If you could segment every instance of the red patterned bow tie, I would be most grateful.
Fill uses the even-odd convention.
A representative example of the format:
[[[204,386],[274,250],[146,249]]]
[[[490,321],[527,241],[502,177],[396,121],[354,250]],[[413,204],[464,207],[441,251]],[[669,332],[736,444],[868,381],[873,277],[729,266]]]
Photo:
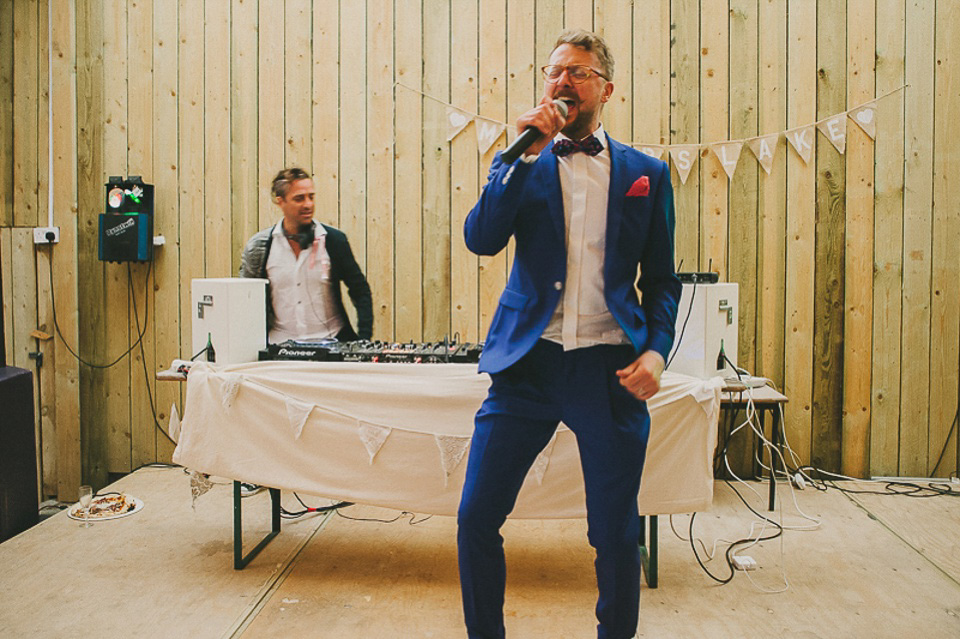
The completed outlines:
[[[572,153],[581,151],[591,156],[595,156],[603,150],[603,145],[595,136],[591,135],[578,142],[568,139],[562,139],[556,142],[552,148],[553,153],[560,157],[564,157]]]

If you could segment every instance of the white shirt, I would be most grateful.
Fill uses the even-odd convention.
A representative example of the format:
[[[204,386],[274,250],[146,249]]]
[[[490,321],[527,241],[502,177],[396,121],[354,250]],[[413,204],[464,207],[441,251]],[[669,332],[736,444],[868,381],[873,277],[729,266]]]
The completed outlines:
[[[305,340],[335,337],[344,325],[344,321],[337,311],[333,299],[330,275],[331,264],[329,255],[325,249],[326,229],[320,224],[316,224],[314,242],[310,248],[302,250],[298,257],[283,233],[282,221],[273,228],[271,249],[267,262],[267,276],[270,282],[272,303],[275,316],[275,322],[269,333],[269,343],[278,343],[291,339]]]
[[[580,152],[557,158],[566,230],[566,279],[560,301],[542,337],[560,344],[567,350],[603,344],[629,344],[630,341],[608,309],[604,296],[603,268],[604,264],[608,197],[611,169],[611,158],[602,124],[594,133],[604,149],[595,156]],[[563,134],[558,134],[555,141],[566,138]]]

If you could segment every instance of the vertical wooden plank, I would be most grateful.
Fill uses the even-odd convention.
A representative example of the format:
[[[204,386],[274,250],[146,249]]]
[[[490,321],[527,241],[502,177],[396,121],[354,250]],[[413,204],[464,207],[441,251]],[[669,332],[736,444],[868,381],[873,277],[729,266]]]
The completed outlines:
[[[203,274],[207,277],[228,277],[232,274],[231,211],[224,203],[226,193],[232,192],[231,168],[232,164],[231,145],[230,89],[231,27],[229,2],[206,2],[203,10],[205,29],[203,36],[204,58],[203,93],[204,177],[205,181],[204,202],[204,250],[205,262]],[[308,105],[308,121],[310,96],[302,84],[300,88]],[[304,63],[307,68],[309,83],[309,63]],[[310,21],[305,21],[307,29]]]
[[[50,97],[51,76],[49,7],[44,3],[39,7],[38,22],[39,51],[38,98],[37,185],[37,218],[44,226],[49,221],[51,176],[50,135]],[[35,402],[38,497],[44,496],[43,474],[55,473],[55,464],[51,464],[56,455],[54,418],[56,410],[55,374],[57,362],[55,355],[55,345],[35,340],[34,350],[44,353],[44,366],[37,367],[34,376]],[[37,314],[36,327],[45,332],[52,334],[54,330],[53,311],[51,300],[51,247],[35,247],[35,266],[37,277]]]
[[[36,361],[30,359],[29,353],[35,350],[36,340],[29,335],[37,326],[39,300],[36,261],[41,258],[34,256],[34,248],[31,228],[12,228],[11,233],[11,260],[10,277],[12,284],[12,321],[11,342],[7,343],[7,364],[32,371],[32,390],[35,410],[34,421],[35,440],[39,446],[41,439],[41,416],[36,409],[39,396],[39,381],[41,368],[36,365]],[[43,450],[38,449],[38,462]],[[48,294],[49,289],[43,287]]]
[[[670,144],[690,144],[700,142],[700,93],[699,89],[700,35],[699,4],[694,0],[672,0],[671,15],[672,22],[671,57],[671,95]],[[675,259],[683,264],[680,270],[689,271],[707,268],[707,264],[699,264],[700,227],[700,179],[699,170],[692,170],[685,184],[681,184],[675,165],[671,179],[674,186],[676,215]]]
[[[185,327],[181,325],[180,314],[181,286],[189,293],[190,282],[180,278],[180,235],[178,210],[179,148],[179,128],[178,105],[178,36],[179,12],[166,3],[155,2],[153,8],[153,105],[154,119],[152,124],[155,194],[155,233],[165,237],[167,243],[155,252],[154,265],[154,313],[156,362],[160,365],[168,364],[175,358],[193,355],[192,349],[181,350],[181,333],[189,340],[189,324]],[[177,384],[162,383],[156,385],[156,408],[161,425],[167,426],[171,406],[180,401],[180,388]],[[158,461],[169,461],[172,455],[173,446],[165,436],[159,434],[157,449]],[[250,215],[256,219],[256,198],[251,200]],[[251,163],[256,154],[251,154]]]
[[[341,53],[340,76],[340,131],[349,134],[350,143],[341,143],[340,148],[340,176],[339,185],[340,201],[339,228],[346,233],[358,262],[366,274],[366,241],[367,197],[366,166],[367,128],[358,124],[367,121],[366,84],[367,49],[366,26],[367,15],[365,2],[352,2],[341,5],[340,36]],[[352,307],[347,303],[348,309],[352,312]]]
[[[535,76],[536,92],[538,99],[542,94],[542,76],[539,72],[540,68],[548,63],[550,54],[559,35],[564,29],[564,0],[535,0],[535,68],[537,72]]]
[[[130,354],[131,429],[132,468],[157,461],[157,437],[151,400],[156,388],[154,371],[160,367],[156,366],[153,279],[153,264],[132,264],[132,291],[128,332],[135,341],[142,332],[142,347],[135,348]],[[141,175],[145,183],[154,184],[153,119],[153,2],[149,0],[128,0],[129,79],[128,122],[132,138],[128,146],[129,174]]]
[[[39,0],[23,0],[14,3],[13,30],[14,71],[13,78],[13,218],[15,226],[36,226],[38,222],[38,126],[40,59]]]
[[[311,44],[311,33],[312,21],[310,0],[287,0],[284,4],[283,11],[285,15],[284,32],[284,113],[285,149],[284,166],[299,166],[312,174],[312,145],[310,141],[312,126],[312,94],[311,87],[313,59]]]
[[[726,209],[726,228],[720,231],[726,238],[726,280],[738,283],[739,315],[739,335],[736,359],[738,366],[750,371],[756,371],[756,313],[758,249],[757,237],[758,191],[758,165],[753,160],[748,149],[743,148],[740,160],[728,185],[728,202],[714,202]],[[731,0],[729,11],[729,89],[728,93],[730,128],[725,138],[742,139],[757,135],[758,77],[758,17],[756,0]],[[733,438],[728,449],[728,458],[738,474],[751,467],[752,450],[747,438]],[[715,155],[711,155],[715,168],[719,169],[719,178],[728,179]],[[714,50],[717,45],[709,46],[704,42],[702,48]],[[714,199],[720,196],[720,190],[715,188]],[[713,54],[707,52],[706,59],[713,58]],[[714,250],[719,250],[723,247],[718,244]],[[720,19],[719,13],[713,19]]]
[[[103,59],[104,86],[110,89],[104,91],[103,168],[107,173],[98,180],[101,186],[109,175],[128,176],[128,62],[127,9],[125,0],[105,0],[103,4]],[[101,486],[107,484],[109,472],[120,473],[129,472],[132,468],[131,446],[132,442],[130,403],[130,359],[124,358],[105,371],[106,405],[105,459],[100,458],[96,450],[91,447],[87,470],[92,485]],[[105,268],[105,322],[109,328],[105,335],[107,362],[97,362],[103,365],[112,361],[126,351],[132,342],[129,330],[128,268],[126,264],[106,263]],[[100,426],[91,424],[94,429]]]
[[[700,75],[701,117],[700,142],[711,143],[728,139],[730,117],[729,104],[729,31],[728,10],[724,3],[709,2],[701,4],[700,15]],[[722,281],[727,280],[727,211],[728,177],[715,153],[701,153],[700,172],[701,217],[700,264],[719,274]]]
[[[274,3],[259,2],[258,31],[259,36],[258,57],[258,84],[259,88],[258,113],[259,142],[258,146],[259,228],[275,224],[281,215],[271,199],[270,186],[274,175],[284,167],[284,88],[285,84],[284,65],[284,16]]]
[[[904,179],[902,325],[901,350],[906,356],[901,359],[901,382],[899,475],[907,476],[924,475],[929,470],[927,460],[929,434],[931,297],[930,292],[932,233],[933,122],[934,78],[934,5],[920,0],[912,0],[906,10],[906,82],[910,86],[905,96],[905,150]]]
[[[781,137],[773,149],[775,161],[769,175],[762,175],[758,187],[759,228],[758,255],[759,289],[757,303],[757,341],[759,352],[757,358],[759,374],[774,381],[778,388],[783,388],[784,377],[785,269],[786,235],[786,167],[790,151]],[[784,130],[786,126],[787,32],[786,4],[777,0],[762,0],[759,5],[758,133],[769,134]]]
[[[179,139],[192,141],[190,145],[181,144],[179,150],[179,190],[180,284],[180,301],[181,353],[192,353],[192,319],[191,280],[204,277],[203,254],[205,244],[204,235],[204,205],[206,185],[204,178],[204,83],[202,74],[190,71],[204,68],[203,3],[198,0],[180,0],[178,19],[178,123]]]
[[[339,87],[340,73],[339,2],[321,2],[314,5],[313,12],[312,88],[313,102],[313,147],[312,151],[314,183],[316,192],[315,207],[315,217],[320,221],[335,226],[339,225]]]
[[[666,144],[669,138],[670,96],[670,40],[671,36],[669,0],[661,0],[634,7],[632,44],[634,53],[628,58],[621,54],[621,67],[632,64],[632,119],[633,141],[642,144]],[[623,86],[623,80],[618,80],[619,85]],[[665,154],[661,159],[669,161]]]
[[[450,174],[451,146],[447,141],[447,118],[445,106],[437,100],[424,101],[423,183],[423,340],[433,341],[450,334],[451,308],[451,235],[462,244],[462,229],[451,225],[451,178]],[[432,4],[423,16],[423,86],[425,94],[449,102],[451,91],[451,54],[450,31],[451,9],[449,3],[442,3],[438,6]]]
[[[791,400],[785,416],[785,429],[790,444],[804,463],[810,463],[811,429],[813,345],[814,275],[811,260],[814,253],[816,189],[814,163],[807,164],[791,149],[787,154],[787,204],[786,285],[785,298],[787,302],[785,335],[785,393]],[[787,127],[812,124],[816,119],[816,42],[817,26],[816,5],[802,0],[791,0],[788,5],[788,40],[787,71],[788,99]]]
[[[844,285],[845,199],[845,163],[836,149],[822,133],[818,133],[815,158],[817,166],[817,205],[814,261],[810,265],[814,271],[814,359],[812,431],[813,439],[811,460],[814,466],[834,472],[840,471],[840,442],[842,434]],[[817,13],[817,119],[823,119],[844,111],[846,107],[846,0],[818,0]]]
[[[412,90],[396,86],[393,91],[396,112],[394,121],[395,141],[395,161],[393,167],[396,250],[394,286],[395,290],[395,336],[398,341],[421,341],[423,337],[423,302],[422,285],[424,274],[422,266],[423,244],[422,204],[425,174],[422,162],[423,143],[427,126],[424,120],[424,98]],[[402,9],[396,12],[395,81],[419,91],[423,85],[423,15],[421,2],[402,3]]]
[[[601,116],[605,131],[618,140],[627,143],[635,139],[632,127],[632,117],[631,108],[633,104],[632,88],[633,84],[632,11],[633,7],[628,3],[616,0],[597,0],[594,21],[597,33],[601,35],[608,45],[615,61],[614,93],[604,108]]]
[[[841,472],[850,476],[869,477],[870,372],[872,351],[871,328],[872,321],[873,239],[874,216],[873,211],[874,156],[872,140],[854,124],[848,122],[846,148],[847,190],[844,290],[843,385]],[[848,4],[847,37],[847,106],[851,107],[871,100],[875,94],[875,49],[876,0],[856,0]]]
[[[516,135],[515,124],[517,118],[536,104],[539,100],[543,90],[543,83],[536,54],[537,36],[536,4],[534,0],[527,0],[523,2],[507,2],[507,43],[506,62],[507,66],[506,107],[506,142],[512,142]],[[514,259],[515,240],[511,239],[508,244],[506,253],[507,277]],[[485,338],[489,325],[483,324],[480,331]],[[485,175],[480,183],[485,184]]]
[[[78,338],[70,346],[89,362],[107,364],[105,264],[97,259],[98,235],[98,216],[105,209],[103,148],[104,142],[103,8],[101,0],[91,0],[77,5],[76,20],[76,93],[85,97],[76,102],[77,186],[78,217],[76,239],[77,289],[85,292],[77,298],[78,315],[84,319],[78,326]],[[87,478],[91,459],[106,456],[106,372],[102,369],[85,366],[79,378],[80,404],[83,408],[80,418],[80,430],[83,434],[83,477]],[[76,486],[64,485],[66,499],[75,499]],[[58,297],[58,307],[65,303]],[[78,432],[76,446],[81,446]],[[59,341],[57,347],[66,350]]]
[[[506,55],[508,32],[506,20],[507,8],[505,0],[481,0],[479,12],[479,48],[478,63],[479,92],[478,113],[495,121],[503,123],[506,119],[506,90],[507,78]],[[481,340],[486,334],[506,282],[508,252],[504,251],[495,256],[480,256],[479,262],[478,292],[479,296],[477,325],[472,334]],[[480,187],[485,183],[489,167],[497,150],[504,149],[506,136],[502,135],[497,142],[479,159],[476,181]],[[454,219],[462,222],[468,209],[454,213]],[[451,235],[454,243],[463,244],[453,231]]]
[[[2,318],[4,353],[6,365],[13,365],[12,349],[14,329],[13,324],[13,283],[12,260],[12,228],[0,226],[0,298]]]
[[[947,442],[948,435],[958,404],[958,353],[960,345],[960,288],[956,284],[960,279],[960,260],[957,249],[960,244],[960,211],[957,206],[960,196],[960,158],[952,144],[960,132],[960,32],[960,6],[956,3],[941,3],[937,6],[936,25],[934,120],[933,199],[933,231],[932,280],[934,289],[931,303],[930,438],[928,444],[928,475],[945,476],[957,469],[956,442],[957,433]],[[934,468],[944,447],[946,451],[938,469]]]
[[[564,28],[569,29],[580,28],[589,31],[593,31],[593,0],[565,0],[564,5]]]
[[[740,325],[737,360],[739,366],[750,371],[756,371],[757,334],[758,258],[758,181],[760,169],[748,149],[744,148],[729,189],[728,234],[728,280],[739,284],[739,315]],[[758,75],[759,63],[758,0],[733,0],[730,4],[730,26],[729,37],[731,44],[729,61],[730,137],[734,139],[748,138],[758,134]]]
[[[259,190],[257,157],[258,113],[258,74],[257,3],[250,0],[232,0],[230,23],[230,160],[232,240],[231,253],[231,274],[238,274],[242,250],[248,240],[259,228],[258,199]]]
[[[396,333],[394,324],[396,301],[394,281],[395,271],[395,235],[393,165],[394,147],[394,120],[393,81],[394,77],[393,0],[370,0],[368,11],[367,101],[369,105],[367,126],[368,132],[367,183],[377,185],[368,195],[366,224],[369,259],[366,274],[373,294],[374,326],[375,336],[382,339],[393,340]]]
[[[479,168],[475,127],[473,123],[451,142],[451,229],[447,241],[451,246],[451,330],[465,341],[477,341],[479,337],[477,325],[478,309],[478,258],[467,250],[462,238],[463,223],[466,215],[478,199],[477,177]],[[478,91],[478,0],[452,0],[451,11],[456,18],[451,25],[451,101],[453,105],[469,113],[477,113]]]
[[[14,65],[14,0],[0,0],[0,227],[13,225],[13,184],[14,148],[13,141]]]
[[[894,476],[898,470],[900,407],[900,376],[901,290],[903,274],[903,241],[904,93],[898,93],[877,102],[877,128],[884,133],[875,140],[874,243],[872,332],[873,337],[871,387],[870,474],[882,476]],[[904,31],[905,0],[878,0],[876,22],[876,90],[880,95],[903,86],[906,51]]]

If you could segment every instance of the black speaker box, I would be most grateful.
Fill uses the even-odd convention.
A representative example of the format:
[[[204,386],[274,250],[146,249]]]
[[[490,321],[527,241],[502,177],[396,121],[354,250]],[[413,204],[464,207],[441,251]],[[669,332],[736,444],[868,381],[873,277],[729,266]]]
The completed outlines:
[[[0,367],[0,542],[8,539],[37,523],[39,519],[36,446],[35,437],[32,372],[14,367]]]

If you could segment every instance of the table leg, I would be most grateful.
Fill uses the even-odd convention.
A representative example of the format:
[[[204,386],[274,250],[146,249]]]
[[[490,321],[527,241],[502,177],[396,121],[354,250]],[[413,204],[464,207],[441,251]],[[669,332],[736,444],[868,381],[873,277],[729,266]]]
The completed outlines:
[[[779,413],[777,405],[775,404],[771,406],[772,420],[772,435],[771,439],[772,445],[770,452],[770,486],[768,510],[772,512],[775,508],[776,490],[776,467],[780,449],[779,424]]]
[[[271,530],[245,557],[243,553],[242,508],[241,485],[239,481],[233,481],[234,528],[234,570],[242,570],[280,531],[280,490],[275,488],[269,488],[271,500]]]
[[[647,516],[641,516],[641,525],[639,541],[640,549],[641,566],[646,578],[647,585],[652,589],[658,588],[658,516],[653,515],[649,517],[649,536],[647,533]]]

